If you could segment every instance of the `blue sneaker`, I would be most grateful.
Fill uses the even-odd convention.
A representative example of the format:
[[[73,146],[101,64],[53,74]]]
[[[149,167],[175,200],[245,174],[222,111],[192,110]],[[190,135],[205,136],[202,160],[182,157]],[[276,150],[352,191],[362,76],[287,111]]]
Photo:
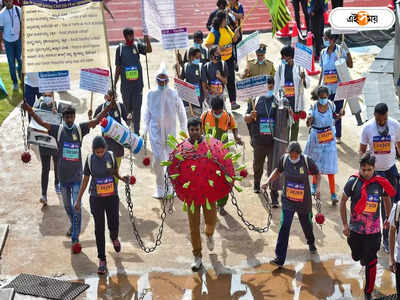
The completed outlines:
[[[61,186],[58,182],[58,184],[55,184],[55,190],[57,194],[61,194]]]
[[[315,195],[316,191],[316,184],[313,183],[311,189],[311,194],[314,195]]]
[[[338,202],[338,200],[336,194],[331,194],[331,198],[332,204],[333,206],[337,204]]]

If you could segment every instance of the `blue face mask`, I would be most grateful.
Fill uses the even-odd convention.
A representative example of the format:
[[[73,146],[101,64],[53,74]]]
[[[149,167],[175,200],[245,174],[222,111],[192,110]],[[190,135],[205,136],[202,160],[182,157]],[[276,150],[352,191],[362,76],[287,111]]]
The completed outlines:
[[[64,120],[63,122],[63,127],[67,128],[68,130],[72,130],[74,126],[74,124],[71,125],[73,126],[68,126],[68,125]]]
[[[287,61],[284,59],[282,59],[282,65],[287,65]]]
[[[197,43],[193,43],[193,47],[196,48],[200,49],[201,48],[201,44]]]
[[[330,45],[330,44],[329,40],[325,40],[324,38],[323,43],[325,47],[329,47]]]
[[[319,103],[322,105],[326,105],[328,102],[328,98],[319,98]]]
[[[259,65],[262,65],[264,63],[264,59],[260,60],[257,61]]]
[[[197,65],[200,64],[200,59],[194,59],[192,62],[192,63]]]
[[[273,95],[273,91],[272,90],[268,90],[266,94],[266,97],[272,97]]]
[[[158,85],[158,90],[161,91],[166,90],[164,89],[168,86],[167,85],[161,86],[162,85]]]

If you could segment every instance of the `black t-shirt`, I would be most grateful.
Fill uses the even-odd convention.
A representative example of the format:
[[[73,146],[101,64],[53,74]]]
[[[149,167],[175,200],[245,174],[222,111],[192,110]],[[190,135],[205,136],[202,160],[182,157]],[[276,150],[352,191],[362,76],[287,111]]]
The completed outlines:
[[[89,154],[85,162],[84,173],[85,176],[92,176],[90,184],[89,191],[90,195],[96,197],[110,197],[114,196],[118,194],[117,186],[115,184],[114,174],[117,167],[116,159],[114,155],[111,151],[107,151],[101,159],[94,154]],[[89,165],[89,159],[90,161],[90,168]]]
[[[118,105],[115,105],[115,107],[111,109],[108,115],[115,119],[118,123],[122,124],[122,119],[127,123],[128,123],[127,116],[127,112],[126,108],[124,104],[119,102],[119,104],[118,102],[121,111],[119,111],[118,106]],[[108,149],[114,153],[116,157],[122,157],[124,154],[124,147],[111,138],[105,137],[105,139],[107,143]],[[105,107],[105,102],[97,107],[95,112],[94,114],[94,118],[101,113],[101,112]]]
[[[58,171],[59,179],[61,183],[67,183],[80,182],[82,179],[82,156],[81,152],[82,140],[84,136],[88,134],[90,130],[88,122],[78,124],[81,130],[81,138],[76,124],[73,125],[72,129],[68,129],[62,125],[55,125],[51,125],[49,133],[52,136],[57,140],[58,143]],[[62,128],[59,140],[57,139],[59,130],[60,126],[62,126]]]
[[[216,76],[217,70],[219,70],[222,76],[227,76],[228,72],[227,66],[226,62],[222,61],[217,63],[209,62],[205,63],[207,64],[202,65],[201,75],[201,79],[202,81],[207,83],[209,87],[209,92],[213,94],[222,94],[223,92],[224,85]]]
[[[190,63],[186,63],[185,62],[183,70],[182,68],[181,78],[185,80],[185,81],[194,85],[196,89],[196,93],[200,100],[201,104],[203,99],[203,94],[201,84],[201,65],[198,65]],[[189,105],[187,101],[183,101],[184,105],[187,106]]]
[[[209,60],[207,48],[206,50],[204,47],[200,47],[201,54],[200,61],[203,64],[207,62]],[[186,50],[184,54],[183,61],[185,63],[189,62],[188,54],[189,50]]]
[[[285,71],[284,78],[285,84],[284,91],[285,89],[285,94],[286,96],[286,92],[289,88],[292,92],[293,96],[287,96],[290,105],[293,111],[294,111],[295,107],[294,85],[293,72],[293,66],[287,65],[285,67]]]
[[[276,119],[276,115],[277,109],[276,100],[274,96],[271,97],[261,96],[255,100],[255,109],[257,113],[257,120],[252,122],[248,124],[249,133],[251,138],[251,143],[257,145],[269,145],[273,143],[273,138]],[[246,114],[250,114],[253,109],[251,103],[249,101]]]
[[[288,156],[287,158],[284,165],[285,156],[289,154],[284,154],[280,159],[278,167],[279,173],[284,174],[284,185],[282,193],[282,208],[285,210],[294,210],[301,213],[308,213],[312,211],[312,200],[308,177],[310,175],[315,175],[319,174],[319,170],[316,164],[311,158],[307,157],[308,161],[308,169],[305,161],[306,157],[302,155],[300,157],[300,161],[294,164],[290,160]]]

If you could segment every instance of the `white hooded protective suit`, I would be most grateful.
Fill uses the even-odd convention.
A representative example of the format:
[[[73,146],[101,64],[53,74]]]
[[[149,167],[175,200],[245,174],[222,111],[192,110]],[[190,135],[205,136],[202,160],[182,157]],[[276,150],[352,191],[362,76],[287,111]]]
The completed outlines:
[[[168,160],[169,154],[172,150],[167,144],[167,137],[170,134],[176,137],[176,129],[177,117],[179,122],[181,130],[187,132],[187,119],[185,109],[182,101],[179,97],[176,91],[171,89],[167,86],[164,90],[153,89],[148,93],[144,116],[145,129],[145,133],[149,132],[149,138],[154,158],[153,161],[153,167],[156,174],[156,180],[157,188],[155,197],[164,197],[164,176],[166,168],[160,166],[160,162],[164,160]]]

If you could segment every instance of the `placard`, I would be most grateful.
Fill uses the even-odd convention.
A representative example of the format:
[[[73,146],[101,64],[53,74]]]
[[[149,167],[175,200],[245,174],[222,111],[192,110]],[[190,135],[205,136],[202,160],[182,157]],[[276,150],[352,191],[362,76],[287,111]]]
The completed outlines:
[[[142,16],[143,34],[147,34],[161,42],[162,38],[161,30],[166,29],[176,28],[178,26],[176,21],[176,17],[175,0],[142,0]]]
[[[358,97],[362,94],[363,89],[366,79],[365,77],[362,78],[345,82],[340,82],[339,81],[334,100],[347,99],[351,98]]]
[[[312,68],[312,57],[313,53],[312,49],[301,43],[296,43],[296,45],[294,57],[294,63],[306,69],[307,70],[311,70]]]
[[[200,105],[198,97],[196,94],[195,87],[194,85],[177,78],[174,78],[175,88],[180,98],[185,101],[195,105],[199,107]]]
[[[110,85],[109,71],[104,69],[98,68],[91,69],[82,69],[80,75],[80,89],[81,89],[101,94],[106,95],[109,89]]]
[[[175,29],[170,29],[162,30],[162,40],[163,48],[166,50],[175,49],[188,48],[189,46],[189,41],[187,28],[177,28]]]
[[[40,72],[39,73],[39,93],[46,92],[61,91],[65,91],[70,89],[70,80],[69,73],[68,69],[63,71]]]
[[[250,53],[255,51],[260,48],[260,43],[258,31],[256,31],[251,34],[237,44],[237,59],[238,61],[245,57]]]
[[[267,75],[259,75],[261,76],[256,76],[252,77],[239,81],[236,82],[237,96],[237,98],[242,100],[246,100],[252,97],[255,97],[260,96],[266,94],[268,90],[267,85]]]

